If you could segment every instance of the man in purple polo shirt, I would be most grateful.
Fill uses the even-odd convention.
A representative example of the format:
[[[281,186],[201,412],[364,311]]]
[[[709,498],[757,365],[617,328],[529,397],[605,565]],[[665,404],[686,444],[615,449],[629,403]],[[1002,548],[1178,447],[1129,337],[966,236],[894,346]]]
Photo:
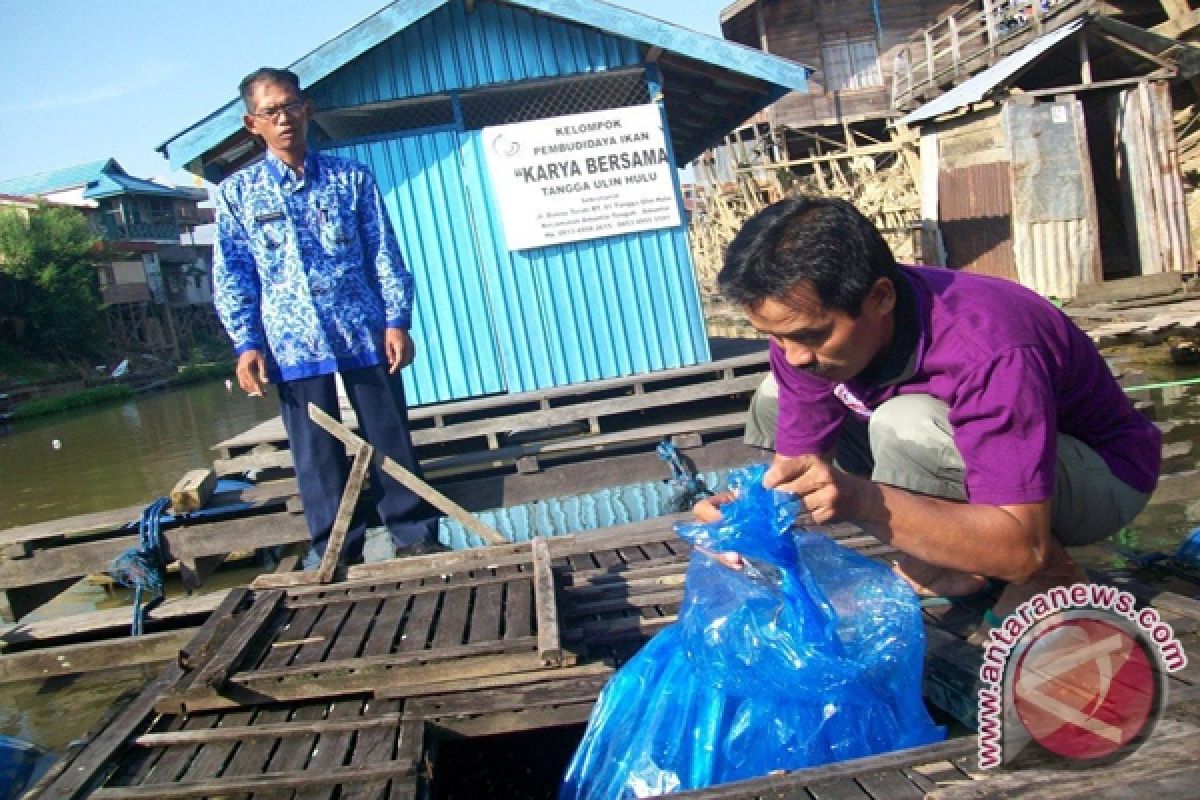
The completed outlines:
[[[904,553],[896,568],[920,593],[967,594],[982,588],[989,577],[1009,582],[994,612],[1001,618],[1037,591],[1087,578],[1062,547],[1094,543],[1117,532],[1143,508],[1156,484],[1161,450],[1160,431],[1133,408],[1089,338],[1054,306],[1017,283],[938,268],[900,267],[877,229],[849,204],[836,199],[795,197],[779,202],[749,220],[729,248],[718,281],[727,297],[741,306],[755,328],[769,336],[772,373],[779,387],[775,455],[764,484],[799,494],[816,523],[852,521]],[[701,519],[719,516],[718,502],[696,507]]]

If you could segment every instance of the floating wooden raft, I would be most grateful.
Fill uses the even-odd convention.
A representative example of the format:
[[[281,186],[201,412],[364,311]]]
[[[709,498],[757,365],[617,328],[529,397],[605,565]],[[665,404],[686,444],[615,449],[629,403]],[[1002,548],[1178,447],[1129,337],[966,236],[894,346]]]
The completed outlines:
[[[265,591],[235,590],[163,675],[104,722],[89,739],[62,759],[35,789],[34,798],[294,797],[411,798],[428,797],[441,771],[456,769],[437,760],[441,742],[583,723],[607,677],[656,631],[673,621],[680,605],[689,549],[671,531],[675,516],[608,530],[352,568],[346,583]],[[948,797],[986,796],[994,786],[1022,792],[1021,777],[973,774],[975,738],[963,737],[937,745],[691,793],[698,798],[834,797],[917,797],[931,790]],[[950,606],[929,611],[926,692],[931,701],[968,722],[972,719],[980,653],[964,639],[978,619],[979,610]],[[1195,780],[1194,755],[1181,756],[1183,746],[1194,748],[1197,727],[1178,702],[1150,744],[1120,765],[1121,787],[1142,779]],[[1200,653],[1200,602],[1126,584],[1158,608],[1191,652]],[[1027,788],[1038,796],[1065,796],[1064,787],[1080,784],[1094,798],[1118,783],[1097,783],[1102,771],[1065,773],[1032,772]],[[867,555],[887,556],[892,550],[848,525],[823,530]],[[1190,666],[1172,677],[1173,697],[1190,702],[1200,667]]]

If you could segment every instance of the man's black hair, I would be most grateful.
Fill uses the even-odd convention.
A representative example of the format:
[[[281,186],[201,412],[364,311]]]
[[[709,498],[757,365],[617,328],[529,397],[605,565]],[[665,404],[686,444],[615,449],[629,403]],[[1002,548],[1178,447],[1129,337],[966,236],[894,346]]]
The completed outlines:
[[[857,317],[872,286],[880,276],[898,281],[898,268],[890,248],[876,227],[848,202],[833,198],[797,196],[782,200],[766,208],[747,221],[728,248],[717,280],[721,291],[731,301],[751,309],[770,297],[788,303],[788,296],[799,281],[807,281],[814,289],[823,306]]]
[[[256,86],[263,83],[270,83],[292,87],[300,97],[304,96],[300,86],[298,76],[292,70],[269,67],[261,67],[243,78],[239,85],[239,92],[244,105],[248,112],[253,112],[251,97]]]

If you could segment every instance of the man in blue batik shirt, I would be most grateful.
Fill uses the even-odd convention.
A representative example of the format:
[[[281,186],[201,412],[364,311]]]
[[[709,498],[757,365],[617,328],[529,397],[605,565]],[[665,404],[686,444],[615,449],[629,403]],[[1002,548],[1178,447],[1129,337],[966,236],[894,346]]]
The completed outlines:
[[[252,396],[262,396],[264,383],[276,383],[313,548],[305,562],[310,567],[324,551],[350,469],[342,445],[310,420],[307,409],[310,402],[338,418],[340,410],[334,374],[340,374],[363,436],[380,452],[420,476],[413,450],[400,371],[411,363],[416,352],[409,334],[413,302],[413,279],[404,262],[374,180],[364,164],[307,150],[306,133],[314,108],[301,93],[297,76],[289,70],[262,68],[244,78],[239,88],[246,110],[244,126],[267,145],[265,157],[223,180],[217,191],[217,239],[214,262],[215,306],[238,354],[237,375],[240,386]],[[412,554],[436,550],[436,519],[432,508],[393,479],[372,467],[372,478],[382,495],[377,508],[397,547]],[[356,523],[347,536],[345,552],[352,557],[362,548],[363,526]]]

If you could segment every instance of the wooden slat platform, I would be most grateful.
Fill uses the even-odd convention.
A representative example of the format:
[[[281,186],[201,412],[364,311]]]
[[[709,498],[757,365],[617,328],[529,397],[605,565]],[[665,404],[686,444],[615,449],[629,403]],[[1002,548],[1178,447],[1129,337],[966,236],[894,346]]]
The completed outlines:
[[[186,649],[186,656],[55,768],[33,796],[61,798],[259,796],[428,797],[440,770],[455,766],[437,763],[440,742],[582,724],[609,674],[678,613],[689,549],[671,530],[682,515],[582,534],[525,543],[435,555],[352,568],[345,583],[293,587],[285,591],[232,593]],[[974,737],[961,737],[942,744],[690,793],[696,798],[990,796],[992,787],[1033,796],[1099,796],[1119,786],[1115,772],[1102,780],[1090,773],[1075,795],[1079,772],[1044,769],[996,776],[974,770]],[[966,641],[982,610],[957,605],[928,609],[927,697],[964,722],[972,719],[980,652]],[[1122,764],[1133,765],[1132,781],[1160,780],[1164,786],[1197,777],[1196,767],[1178,751],[1195,737],[1193,671],[1171,676],[1176,703],[1163,722],[1163,734]],[[1126,581],[1120,584],[1157,608],[1193,652],[1200,652],[1200,602]],[[849,525],[822,530],[858,551],[884,558],[893,551]],[[1148,759],[1175,759],[1154,774]]]

